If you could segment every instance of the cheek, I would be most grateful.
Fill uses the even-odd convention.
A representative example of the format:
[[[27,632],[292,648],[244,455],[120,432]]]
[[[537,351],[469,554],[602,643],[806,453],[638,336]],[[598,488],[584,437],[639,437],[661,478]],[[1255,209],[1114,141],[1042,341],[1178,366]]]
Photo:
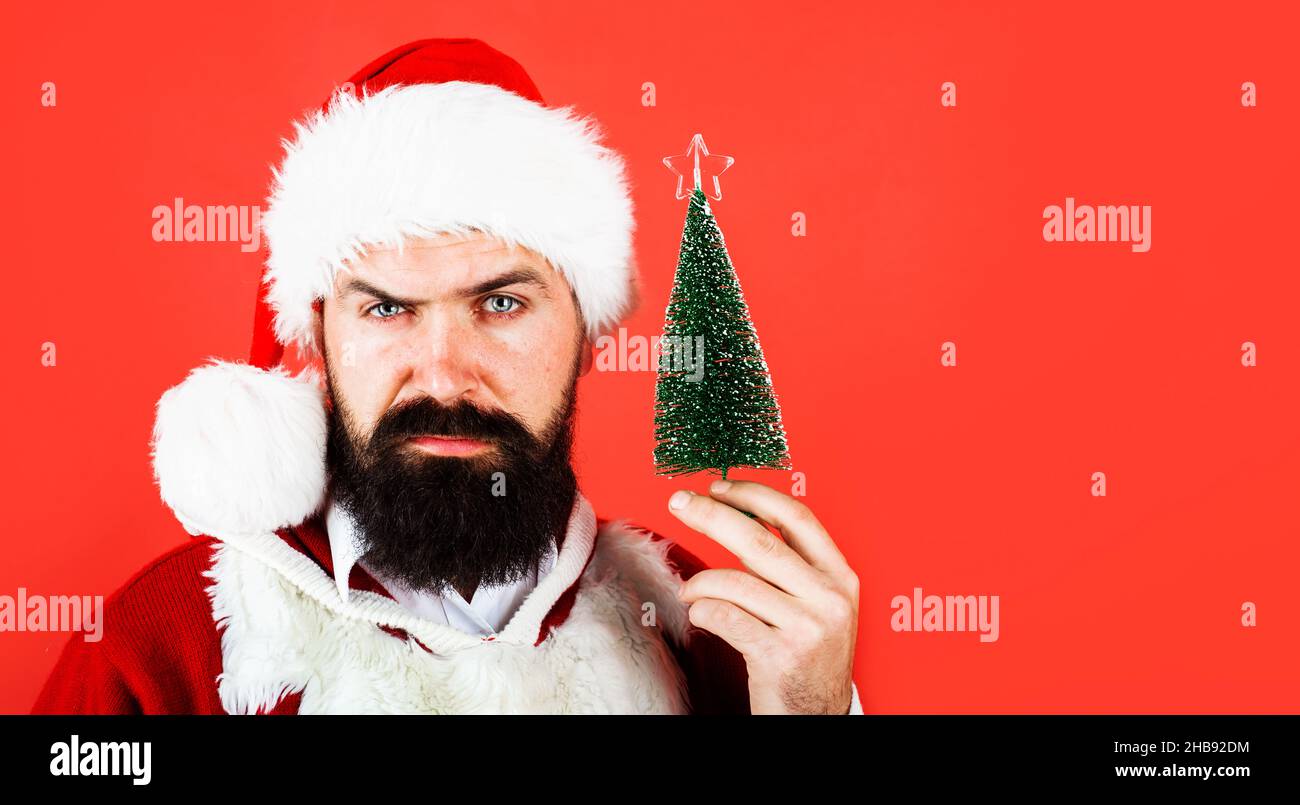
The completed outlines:
[[[352,414],[368,427],[377,420],[392,403],[401,387],[403,367],[407,358],[400,343],[395,343],[393,339],[380,337],[366,328],[364,322],[347,321],[340,319],[330,342],[330,360],[336,383]]]
[[[482,366],[503,405],[509,409],[525,414],[534,430],[545,424],[568,390],[568,382],[573,366],[575,337],[572,333],[573,323],[561,320],[535,321],[534,326],[519,328],[494,339],[480,353]]]

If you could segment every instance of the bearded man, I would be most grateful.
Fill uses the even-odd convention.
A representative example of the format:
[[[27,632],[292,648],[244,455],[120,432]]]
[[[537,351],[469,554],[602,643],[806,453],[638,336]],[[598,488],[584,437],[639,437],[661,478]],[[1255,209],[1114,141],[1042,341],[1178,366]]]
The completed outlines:
[[[161,496],[193,539],[149,564],[107,601],[101,642],[70,641],[34,707],[43,713],[862,713],[851,677],[859,581],[820,523],[804,505],[759,483],[716,482],[709,495],[674,493],[669,511],[739,556],[749,570],[708,569],[679,545],[628,522],[596,517],[570,465],[577,381],[592,368],[593,344],[634,307],[633,214],[623,164],[593,121],[547,105],[519,63],[475,39],[417,41],[385,54],[359,71],[301,124],[278,167],[263,223],[269,252],[249,364],[213,360],[164,394],[158,405],[152,456]],[[308,361],[295,376],[282,364],[286,346]]]

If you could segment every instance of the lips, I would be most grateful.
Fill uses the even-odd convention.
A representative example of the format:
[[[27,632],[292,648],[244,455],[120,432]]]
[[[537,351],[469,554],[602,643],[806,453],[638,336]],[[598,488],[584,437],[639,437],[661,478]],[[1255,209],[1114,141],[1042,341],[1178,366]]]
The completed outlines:
[[[423,436],[407,440],[424,451],[439,455],[472,455],[487,448],[489,443],[476,439],[456,437]]]

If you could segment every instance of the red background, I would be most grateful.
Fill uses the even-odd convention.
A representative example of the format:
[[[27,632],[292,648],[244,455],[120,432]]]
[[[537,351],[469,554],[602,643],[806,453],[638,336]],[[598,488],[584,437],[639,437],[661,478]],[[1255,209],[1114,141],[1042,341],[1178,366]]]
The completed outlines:
[[[686,210],[660,157],[682,152],[693,132],[736,160],[714,205],[773,373],[794,457],[812,505],[863,580],[855,677],[867,712],[1300,712],[1295,488],[1300,475],[1295,239],[1297,77],[1294,4],[1223,3],[1218,11],[1164,4],[937,4],[566,3],[158,3],[133,9],[49,2],[11,9],[3,59],[6,280],[0,343],[6,375],[0,594],[109,594],[148,559],[188,538],[158,499],[147,454],[155,400],[207,356],[245,358],[260,258],[231,243],[154,243],[151,209],[180,195],[188,203],[261,205],[289,122],[372,57],[408,40],[434,36],[477,36],[521,61],[552,104],[573,104],[598,118],[631,167],[645,299],[628,332],[659,333]],[[704,489],[704,477],[673,481],[652,475],[653,373],[593,373],[581,383],[578,467],[584,490],[602,516],[625,517],[678,539],[713,564],[740,565],[718,545],[682,526],[665,508],[673,488]],[[1069,195],[1082,204],[1152,204],[1151,252],[1134,254],[1125,243],[1044,243],[1041,211]],[[918,586],[928,593],[1000,595],[1000,640],[982,644],[974,633],[893,633],[889,600]],[[0,712],[26,712],[68,634],[0,633]],[[788,491],[786,473],[738,471]],[[958,108],[939,106],[942,82],[957,83]],[[940,344],[957,342],[959,366],[940,366]],[[1259,107],[1241,107],[1242,82],[1258,84]],[[1240,625],[1241,602],[1258,604],[1259,626]],[[57,82],[57,108],[39,105],[43,81]],[[1244,340],[1258,343],[1259,366],[1240,365]],[[41,366],[42,342],[57,343],[58,367]],[[1108,474],[1108,496],[1090,495],[1092,472]],[[807,214],[807,238],[790,236],[793,212]],[[657,85],[657,106],[640,105],[645,81]]]

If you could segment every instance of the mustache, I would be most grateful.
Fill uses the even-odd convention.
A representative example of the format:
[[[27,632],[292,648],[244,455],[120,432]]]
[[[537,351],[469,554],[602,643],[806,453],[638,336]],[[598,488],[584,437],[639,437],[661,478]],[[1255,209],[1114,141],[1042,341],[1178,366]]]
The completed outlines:
[[[464,399],[452,406],[443,405],[427,395],[397,405],[383,415],[370,437],[371,446],[389,445],[409,438],[435,435],[525,445],[533,441],[533,435],[519,419],[503,410],[486,411]]]

